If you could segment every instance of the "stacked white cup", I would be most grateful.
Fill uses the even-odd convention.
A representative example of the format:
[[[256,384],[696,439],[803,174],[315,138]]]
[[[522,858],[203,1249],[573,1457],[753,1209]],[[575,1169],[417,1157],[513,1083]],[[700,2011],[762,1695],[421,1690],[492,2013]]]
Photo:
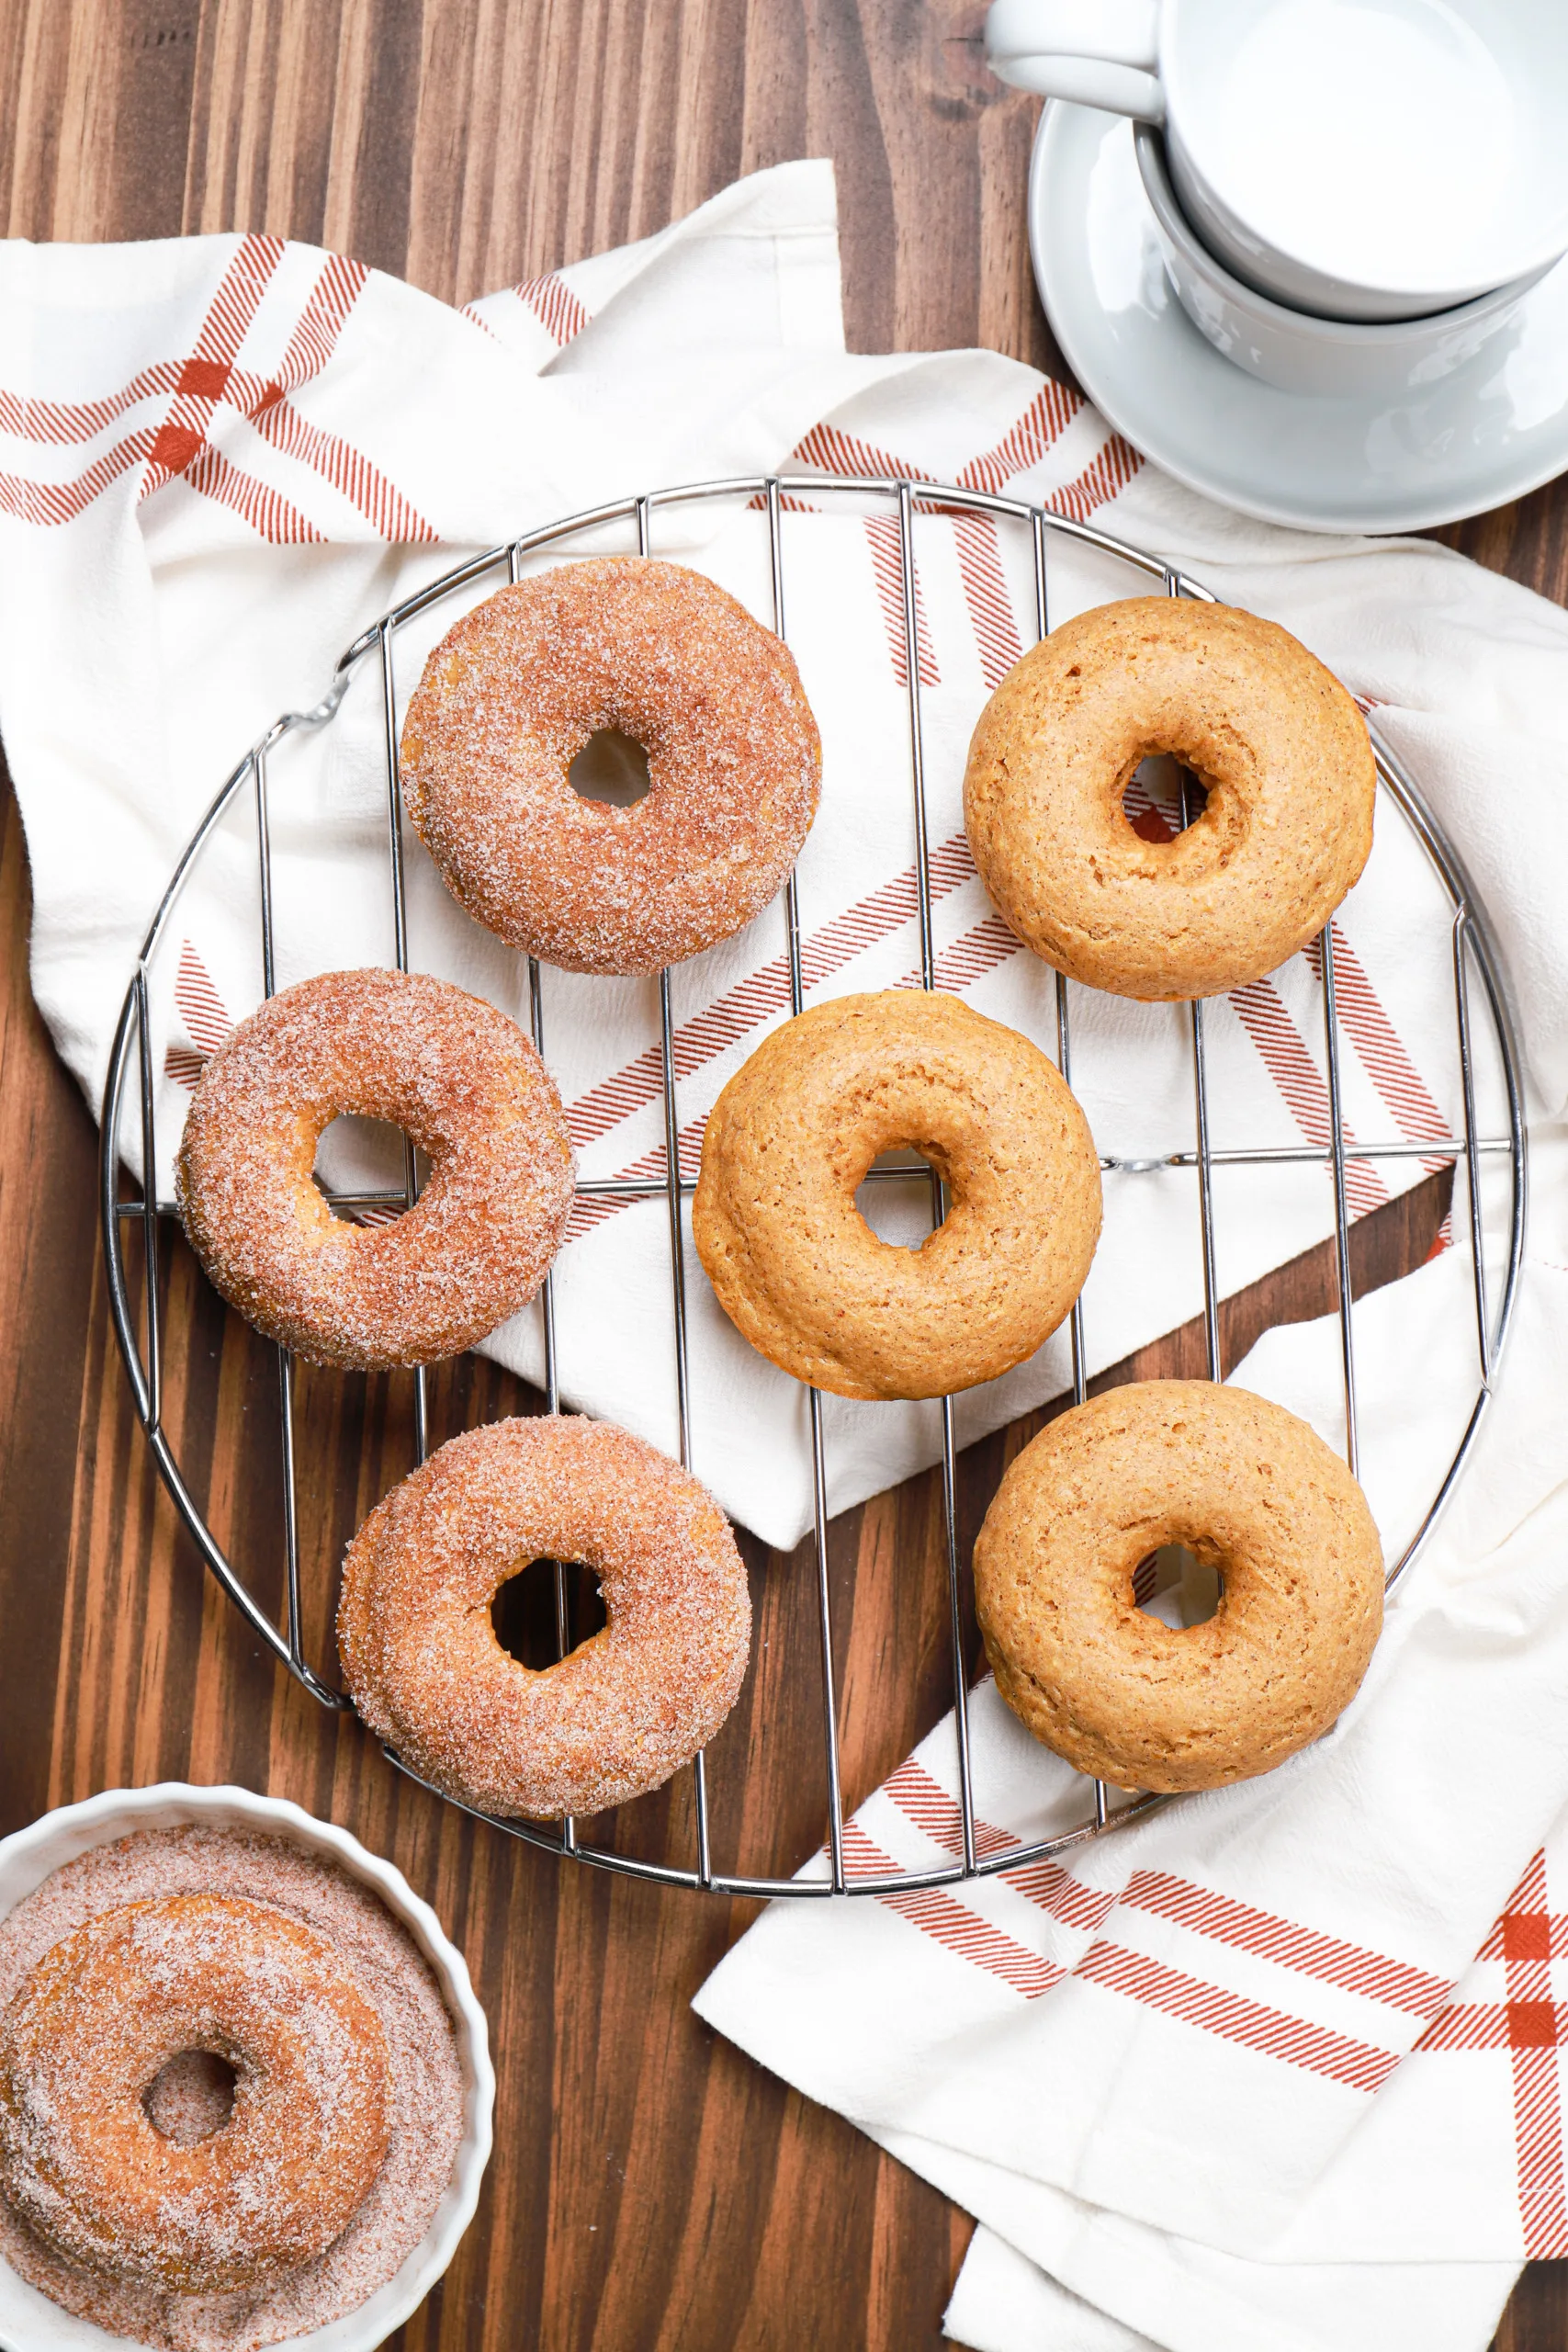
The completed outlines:
[[[1568,0],[994,0],[986,43],[993,71],[1016,86],[1134,118],[1140,171],[1174,290],[1199,330],[1236,365],[1287,390],[1340,398],[1419,387],[1456,368],[1514,318],[1531,287],[1568,249]]]

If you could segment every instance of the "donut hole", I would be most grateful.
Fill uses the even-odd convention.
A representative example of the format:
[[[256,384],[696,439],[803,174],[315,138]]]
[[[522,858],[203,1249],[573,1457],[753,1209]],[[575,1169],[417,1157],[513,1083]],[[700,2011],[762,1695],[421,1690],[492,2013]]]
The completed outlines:
[[[1144,1558],[1133,1574],[1134,1600],[1140,1611],[1175,1631],[1186,1630],[1207,1622],[1217,1612],[1224,1591],[1224,1577],[1217,1566],[1202,1559],[1184,1543],[1166,1543]]]
[[[340,1221],[364,1227],[393,1222],[404,1213],[401,1199],[406,1180],[408,1141],[402,1130],[392,1123],[345,1113],[331,1122],[319,1139],[313,1174],[316,1184],[327,1196],[333,1215]],[[428,1159],[414,1149],[415,1189],[422,1189],[429,1174]]]
[[[558,1627],[556,1562],[543,1557],[533,1560],[499,1587],[491,1603],[491,1620],[497,1642],[504,1652],[530,1671],[541,1672],[555,1665],[562,1654]],[[580,1563],[564,1563],[569,1651],[604,1629],[608,1621],[598,1578],[592,1570]]]
[[[237,2069],[219,2052],[195,2047],[176,2053],[164,2064],[143,2092],[141,2105],[158,2135],[182,2147],[193,2146],[222,2131],[231,2119],[238,2079]]]
[[[874,1159],[855,1193],[855,1206],[875,1238],[891,1246],[918,1250],[931,1233],[933,1222],[932,1165],[913,1147],[886,1150]]]
[[[1145,754],[1130,775],[1122,790],[1122,812],[1128,825],[1139,838],[1155,845],[1168,845],[1184,828],[1202,814],[1210,796],[1202,779],[1168,752]]]
[[[649,792],[651,781],[647,752],[640,743],[613,727],[596,729],[570,762],[566,778],[579,797],[622,809],[635,806]]]

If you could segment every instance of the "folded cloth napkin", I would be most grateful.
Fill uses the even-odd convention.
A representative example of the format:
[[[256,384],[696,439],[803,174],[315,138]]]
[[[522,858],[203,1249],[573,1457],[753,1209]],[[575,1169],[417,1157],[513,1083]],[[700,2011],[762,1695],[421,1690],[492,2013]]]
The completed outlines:
[[[629,491],[767,469],[926,477],[1042,501],[1187,564],[1218,592],[1284,620],[1344,675],[1409,763],[1481,887],[1510,967],[1541,1118],[1568,1102],[1560,708],[1568,620],[1519,590],[1422,543],[1307,539],[1226,516],[1162,480],[1070,393],[990,353],[865,359],[843,352],[829,173],[799,164],[746,180],[660,236],[456,311],[342,259],[255,235],[109,250],[0,246],[0,717],[33,860],[35,992],[63,1055],[96,1102],[136,944],[180,848],[223,775],[279,710],[316,701],[336,652],[381,611],[474,548]],[[1392,2070],[1481,1944],[1562,1794],[1549,1685],[1555,1671],[1552,1266],[1532,1265],[1492,1446],[1396,1615],[1364,1699],[1336,1739],[1256,1789],[1168,1811],[1062,1874],[967,1893],[952,1918],[1005,1965],[975,1967],[893,1906],[812,1903],[769,1916],[703,1996],[728,2031],[886,2137],[988,2220],[959,2297],[974,2341],[1174,2342],[1175,2286],[1130,2305],[1122,2274],[1181,2281],[1186,2311],[1241,2305],[1267,2260],[1292,2265],[1295,2336],[1258,2297],[1249,2344],[1353,2343],[1373,2275],[1388,2342],[1438,2343],[1425,2315],[1495,2308],[1510,2266],[1551,2221],[1506,2234],[1506,2132],[1472,2134],[1485,2220],[1456,2191],[1439,2243],[1413,2246],[1386,2201],[1312,2202],[1411,2067]],[[807,487],[785,516],[789,633],[824,729],[826,792],[799,876],[808,993],[914,983],[919,975],[897,549],[886,514],[850,511]],[[917,524],[918,678],[924,704],[939,980],[1050,1041],[1055,995],[991,916],[964,854],[957,809],[963,751],[979,704],[1032,635],[1033,585],[1016,538],[981,517],[932,514]],[[1360,1140],[1436,1141],[1459,1117],[1449,994],[1425,866],[1391,821],[1338,923],[1348,1129]],[[378,677],[362,668],[333,725],[281,745],[270,764],[278,978],[389,955]],[[583,1216],[558,1270],[563,1395],[674,1448],[670,1307],[656,1206]],[[1417,1514],[1474,1385],[1452,1347],[1467,1272],[1456,1249],[1357,1313],[1367,1367],[1368,1484],[1391,1548]],[[260,996],[254,845],[239,822],[214,836],[152,975],[162,1188],[199,1061]],[[810,1522],[802,1397],[739,1344],[695,1278],[693,1314],[693,1464],[739,1518],[784,1544]],[[585,1175],[661,1171],[651,988],[545,976],[545,1035]],[[1215,1141],[1327,1141],[1319,992],[1308,960],[1209,1012]],[[1086,1300],[1091,1369],[1191,1313],[1199,1294],[1190,1179],[1111,1170],[1105,1245]],[[1104,1153],[1131,1161],[1190,1139],[1182,1018],[1077,994],[1075,1075]],[[718,1087],[787,1006],[780,919],[776,911],[674,977],[680,1128],[690,1153]],[[1234,1289],[1327,1230],[1325,1187],[1314,1170],[1223,1200],[1221,1286]],[[850,1503],[934,1457],[939,1431],[928,1408],[831,1404],[829,1505]],[[412,959],[525,1012],[518,962],[467,922],[411,847]],[[1026,1829],[1068,1802],[1060,1778],[983,1690],[975,1702],[980,1798],[998,1827]],[[659,513],[655,550],[698,562],[771,616],[756,513],[719,502]],[[1335,1433],[1322,1333],[1273,1334],[1246,1371]],[[948,1817],[930,1792],[907,1818],[895,1794],[874,1798],[855,1835],[900,1860],[941,1852]],[[1064,1357],[1052,1349],[963,1406],[960,1436],[978,1433],[1063,1387]],[[1110,1979],[1127,1970],[1213,2016],[1279,2018],[1275,2049],[1197,2028]],[[1053,571],[1054,617],[1136,584],[1123,568],[1068,549]],[[1128,1893],[1139,1871],[1212,1918],[1294,1921],[1265,1953]],[[1411,1160],[1353,1164],[1358,1215],[1424,1172]],[[489,1343],[503,1362],[537,1373],[540,1327],[531,1309]],[[457,603],[399,644],[399,699]],[[368,1145],[333,1136],[329,1174],[365,1172]],[[1412,2125],[1398,2164],[1430,2174],[1440,2146]],[[1539,1959],[1526,1995],[1524,2032],[1546,2030]],[[950,1773],[939,1733],[916,1761],[936,1791]],[[1500,2065],[1483,2018],[1463,2064]],[[1155,831],[1174,813],[1153,786],[1135,817]]]
[[[1549,1256],[1531,1267],[1500,1409],[1447,1524],[1396,1600],[1361,1695],[1328,1738],[1261,1781],[1177,1803],[1072,1859],[942,1890],[773,1905],[697,1994],[700,2015],[806,2093],[841,2111],[981,2220],[946,2320],[950,2335],[985,2352],[1481,2352],[1524,2257],[1568,2255],[1561,2089],[1566,2005],[1554,1996],[1554,1966],[1568,1955],[1562,1688],[1568,1663],[1568,1488],[1559,1481],[1568,1369],[1562,1143],[1552,1138]],[[1081,1818],[1083,1784],[1029,1739],[987,1679],[971,1697],[971,1740],[982,1853]],[[961,1851],[951,1718],[858,1810],[845,1835],[847,1865],[864,1873],[931,1869]],[[1465,1271],[1453,1250],[1358,1308],[1358,1339],[1376,1392],[1392,1400],[1391,1361],[1450,1376]],[[1270,1332],[1234,1377],[1332,1428],[1338,1336],[1331,1321]],[[1413,1489],[1425,1482],[1417,1449],[1403,1450]],[[1401,1437],[1373,1415],[1370,1444]]]

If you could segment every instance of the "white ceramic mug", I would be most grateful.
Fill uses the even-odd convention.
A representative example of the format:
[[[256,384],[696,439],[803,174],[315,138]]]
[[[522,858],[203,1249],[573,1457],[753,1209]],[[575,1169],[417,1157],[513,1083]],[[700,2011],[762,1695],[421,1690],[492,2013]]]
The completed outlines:
[[[1568,249],[1568,0],[994,0],[986,32],[992,69],[1015,85],[1163,125],[1172,179],[1192,228],[1237,277],[1280,303],[1334,319],[1382,320],[1432,315],[1540,269]]]
[[[1534,272],[1450,310],[1414,319],[1373,322],[1332,320],[1278,304],[1225,270],[1192,232],[1177,201],[1167,167],[1162,134],[1151,125],[1140,122],[1134,133],[1138,167],[1169,279],[1183,309],[1207,340],[1237,367],[1282,390],[1332,399],[1417,396],[1472,358],[1483,345],[1517,322],[1525,299],[1545,272]]]

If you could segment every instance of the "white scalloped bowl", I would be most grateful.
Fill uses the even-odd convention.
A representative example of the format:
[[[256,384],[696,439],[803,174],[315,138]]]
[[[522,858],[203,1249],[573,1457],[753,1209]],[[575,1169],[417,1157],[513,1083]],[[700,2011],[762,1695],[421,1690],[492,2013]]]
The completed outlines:
[[[112,1791],[54,1811],[0,1842],[0,1918],[60,1867],[92,1849],[134,1833],[193,1823],[281,1835],[370,1886],[405,1928],[434,1973],[453,2018],[465,2087],[464,2129],[450,2179],[425,2236],[389,2279],[357,2309],[321,2327],[287,2340],[278,2352],[372,2352],[415,2311],[448,2267],[474,2212],[491,2144],[494,2085],[485,2014],[475,1996],[464,1959],[444,1933],[436,1916],[392,1866],[373,1855],[343,1829],[315,1819],[291,1802],[262,1797],[240,1788],[164,1783],[137,1791]],[[0,2345],[8,2352],[124,2352],[128,2340],[67,2312],[24,2281],[0,2258]]]

